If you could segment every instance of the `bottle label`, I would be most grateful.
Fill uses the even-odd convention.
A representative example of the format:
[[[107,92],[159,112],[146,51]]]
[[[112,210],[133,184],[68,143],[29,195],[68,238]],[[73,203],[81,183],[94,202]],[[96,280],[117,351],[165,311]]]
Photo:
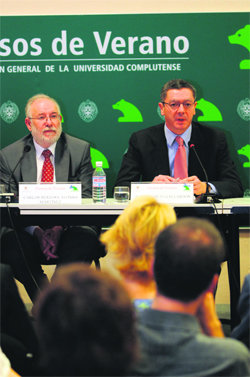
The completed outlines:
[[[93,187],[100,187],[104,188],[105,187],[106,189],[106,177],[104,176],[94,176],[92,181]]]

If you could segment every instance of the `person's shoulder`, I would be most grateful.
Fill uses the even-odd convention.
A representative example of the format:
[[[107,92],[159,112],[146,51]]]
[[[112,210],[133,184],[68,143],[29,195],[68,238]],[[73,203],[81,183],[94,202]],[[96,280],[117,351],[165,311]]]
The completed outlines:
[[[89,144],[88,142],[82,139],[75,137],[63,132],[61,136],[62,140],[63,140],[69,145],[75,147],[79,146],[83,147],[84,146],[88,146]]]
[[[246,285],[246,287],[250,289],[250,273],[246,275],[244,279],[244,285]]]
[[[18,154],[19,150],[23,150],[24,146],[28,143],[29,143],[31,139],[31,135],[29,134],[15,141],[1,149],[1,152],[6,153],[12,153],[14,150],[16,155]]]
[[[209,135],[218,136],[223,136],[225,135],[224,131],[220,129],[217,127],[210,126],[206,125],[193,121],[192,124],[193,132],[195,132],[197,131],[204,134],[204,135],[211,136]]]
[[[217,353],[221,352],[221,355],[223,355],[223,357],[229,357],[234,359],[238,359],[247,360],[250,362],[250,355],[248,350],[246,346],[241,342],[235,339],[228,338],[226,338],[209,337],[206,336],[205,343],[211,343],[212,348],[213,346],[213,351]]]
[[[158,133],[163,131],[164,129],[164,123],[161,123],[159,124],[142,129],[134,132],[133,135],[140,137],[148,135],[153,135],[158,134]]]

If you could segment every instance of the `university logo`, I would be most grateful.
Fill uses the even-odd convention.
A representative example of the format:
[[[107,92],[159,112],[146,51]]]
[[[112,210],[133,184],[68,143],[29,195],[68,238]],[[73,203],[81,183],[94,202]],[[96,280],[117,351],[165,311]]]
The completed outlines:
[[[243,120],[248,121],[250,120],[250,100],[249,98],[245,98],[245,99],[240,101],[237,107],[237,112],[238,114]]]
[[[98,114],[98,109],[95,103],[94,102],[87,99],[88,100],[84,101],[79,105],[78,112],[79,117],[85,122],[88,123],[92,122],[97,116]]]
[[[10,124],[14,122],[18,117],[20,112],[18,106],[14,103],[12,101],[8,100],[8,101],[2,104],[0,108],[0,115],[3,120],[7,123]]]
[[[123,114],[124,115],[118,118],[118,122],[143,122],[143,118],[140,111],[139,110],[135,105],[123,99],[121,99],[116,103],[112,105],[113,109],[121,111]]]
[[[235,34],[228,36],[229,43],[232,44],[236,44],[240,45],[244,47],[249,51],[250,51],[250,25],[248,24],[249,25],[245,25],[245,27],[238,30]],[[240,69],[250,69],[250,59],[245,59],[240,62]]]

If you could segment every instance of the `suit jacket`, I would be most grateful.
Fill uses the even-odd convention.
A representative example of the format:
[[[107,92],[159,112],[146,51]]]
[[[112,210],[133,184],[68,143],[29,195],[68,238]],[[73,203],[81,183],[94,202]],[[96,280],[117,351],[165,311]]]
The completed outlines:
[[[168,151],[164,130],[164,124],[160,124],[155,126],[133,133],[129,141],[129,147],[123,158],[122,164],[116,180],[115,186],[129,186],[131,182],[146,181],[152,181],[158,174],[170,175]],[[192,128],[191,141],[194,145],[198,155],[207,173],[208,181],[216,187],[220,197],[226,198],[229,197],[241,197],[243,193],[242,185],[234,164],[230,157],[229,151],[225,136],[223,132],[219,130],[192,122]],[[189,176],[195,175],[202,181],[206,181],[206,177],[194,151],[190,148],[189,157],[189,165],[188,172]]]
[[[238,304],[238,310],[241,320],[239,325],[234,328],[230,336],[241,341],[249,348],[250,348],[250,274],[248,274],[245,278]]]
[[[81,181],[82,185],[82,197],[91,197],[92,191],[92,177],[93,169],[91,164],[90,151],[90,146],[87,142],[63,133],[62,133],[56,145],[55,154],[55,166],[56,182],[71,182]],[[33,141],[33,136],[30,134],[11,144],[0,151],[0,183],[5,184],[6,189],[18,195],[18,182],[37,182],[36,152]],[[29,152],[23,152],[26,146],[30,147]],[[18,166],[16,165],[23,154],[23,158]]]

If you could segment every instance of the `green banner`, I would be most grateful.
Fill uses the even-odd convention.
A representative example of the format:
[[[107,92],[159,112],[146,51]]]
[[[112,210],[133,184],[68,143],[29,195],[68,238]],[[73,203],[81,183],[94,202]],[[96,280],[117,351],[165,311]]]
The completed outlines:
[[[226,133],[232,156],[236,164],[245,189],[249,189],[250,146],[249,135],[250,105],[249,95],[250,43],[249,13],[203,13],[201,14],[153,14],[119,15],[53,16],[35,16],[1,17],[0,62],[1,93],[0,104],[1,134],[1,148],[28,133],[24,120],[24,108],[28,98],[38,93],[45,93],[57,99],[62,109],[63,129],[69,134],[87,140],[91,145],[92,162],[103,160],[107,175],[109,196],[123,156],[128,144],[128,140],[132,132],[163,122],[158,109],[161,88],[166,81],[175,78],[181,78],[191,81],[198,90],[198,102],[195,120],[223,129]]]

